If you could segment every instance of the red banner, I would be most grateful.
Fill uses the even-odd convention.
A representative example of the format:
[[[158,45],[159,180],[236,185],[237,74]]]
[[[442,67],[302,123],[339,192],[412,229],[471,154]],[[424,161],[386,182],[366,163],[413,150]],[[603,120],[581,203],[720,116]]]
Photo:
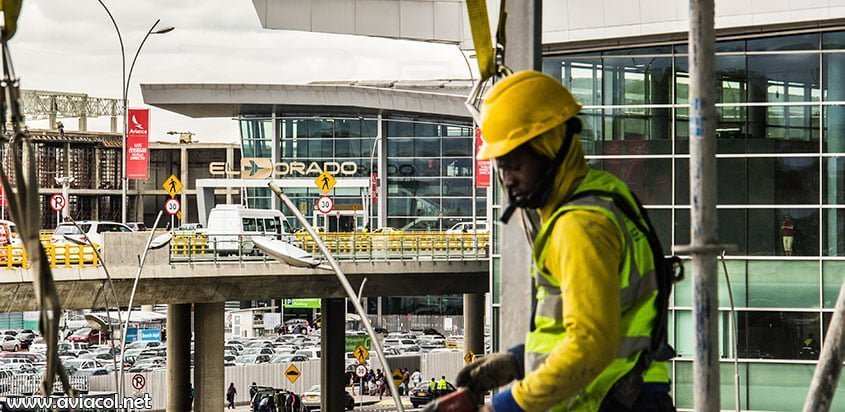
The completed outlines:
[[[149,127],[149,109],[128,109],[127,114],[127,130],[126,137],[127,139],[126,150],[127,179],[140,179],[144,180],[149,178],[149,156],[148,149]]]
[[[376,205],[377,201],[377,174],[373,172],[372,174],[371,172],[371,203]]]
[[[490,186],[491,164],[491,160],[476,160],[475,174],[476,176],[476,188],[488,187]],[[482,144],[481,131],[478,127],[475,130],[475,155],[477,156]]]

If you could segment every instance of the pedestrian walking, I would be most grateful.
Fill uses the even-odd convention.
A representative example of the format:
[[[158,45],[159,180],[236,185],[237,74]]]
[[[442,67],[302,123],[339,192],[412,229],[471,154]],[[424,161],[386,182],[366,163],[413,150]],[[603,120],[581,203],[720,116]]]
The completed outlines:
[[[233,381],[228,388],[227,390],[226,397],[228,403],[227,408],[228,409],[235,409],[235,405],[234,404],[237,391],[235,387]]]
[[[402,377],[403,393],[403,395],[409,395],[409,391],[410,377],[411,375],[408,369],[404,367]]]

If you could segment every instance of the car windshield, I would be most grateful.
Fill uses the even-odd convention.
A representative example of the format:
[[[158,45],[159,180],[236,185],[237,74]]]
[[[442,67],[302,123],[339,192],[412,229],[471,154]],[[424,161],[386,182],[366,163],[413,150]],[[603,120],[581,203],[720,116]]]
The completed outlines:
[[[73,333],[74,336],[83,336],[88,334],[91,332],[91,328],[82,328]]]
[[[77,227],[71,224],[60,224],[56,229],[54,233],[59,236],[70,235],[75,235],[88,232],[91,226],[90,224],[79,224],[79,226],[84,232],[80,232]]]
[[[255,363],[255,358],[256,360],[257,355],[241,355],[236,358],[236,362],[241,363]]]
[[[313,385],[306,391],[309,392],[320,392],[321,386],[319,385]]]

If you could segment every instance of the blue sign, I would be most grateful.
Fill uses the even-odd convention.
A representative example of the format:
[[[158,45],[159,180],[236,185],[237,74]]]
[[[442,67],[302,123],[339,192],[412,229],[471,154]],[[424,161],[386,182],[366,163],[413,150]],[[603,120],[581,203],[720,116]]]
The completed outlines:
[[[127,331],[126,342],[145,341],[161,341],[161,329],[147,329],[129,328]]]

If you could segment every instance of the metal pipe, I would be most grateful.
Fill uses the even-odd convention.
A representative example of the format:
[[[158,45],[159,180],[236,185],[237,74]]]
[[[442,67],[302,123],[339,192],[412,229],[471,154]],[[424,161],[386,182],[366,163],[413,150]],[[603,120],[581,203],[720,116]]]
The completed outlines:
[[[720,248],[715,247],[717,222],[716,207],[716,163],[714,155],[716,151],[715,129],[718,119],[715,107],[715,82],[714,61],[715,57],[714,10],[714,0],[690,0],[689,69],[690,74],[689,101],[691,239],[690,252],[692,259],[693,289],[693,310],[696,339],[693,368],[694,386],[694,409],[701,412],[718,411],[720,407],[720,378],[718,344],[718,288],[717,255]]]
[[[386,374],[392,373],[383,351],[365,311],[360,302],[351,284],[326,246],[304,216],[278,185],[271,181],[267,184],[271,189],[293,213],[315,242],[320,250],[335,273],[338,280],[361,318],[367,332],[370,337],[372,346],[376,353]],[[386,379],[390,388],[393,399],[399,412],[404,412],[404,408],[402,404],[396,384],[393,379]]]
[[[816,367],[803,408],[803,412],[822,412],[829,411],[835,394],[845,357],[845,283],[842,284],[828,332],[823,345],[819,361]]]
[[[126,337],[131,316],[131,312],[141,273],[150,249],[151,244],[163,212],[163,210],[160,210],[157,216],[149,237],[145,245],[134,280],[132,289],[128,305],[126,312],[126,316],[121,338],[121,351],[123,352],[126,345]],[[119,366],[120,367],[119,374],[120,377],[119,394],[121,400],[125,395],[124,364],[122,361]]]

